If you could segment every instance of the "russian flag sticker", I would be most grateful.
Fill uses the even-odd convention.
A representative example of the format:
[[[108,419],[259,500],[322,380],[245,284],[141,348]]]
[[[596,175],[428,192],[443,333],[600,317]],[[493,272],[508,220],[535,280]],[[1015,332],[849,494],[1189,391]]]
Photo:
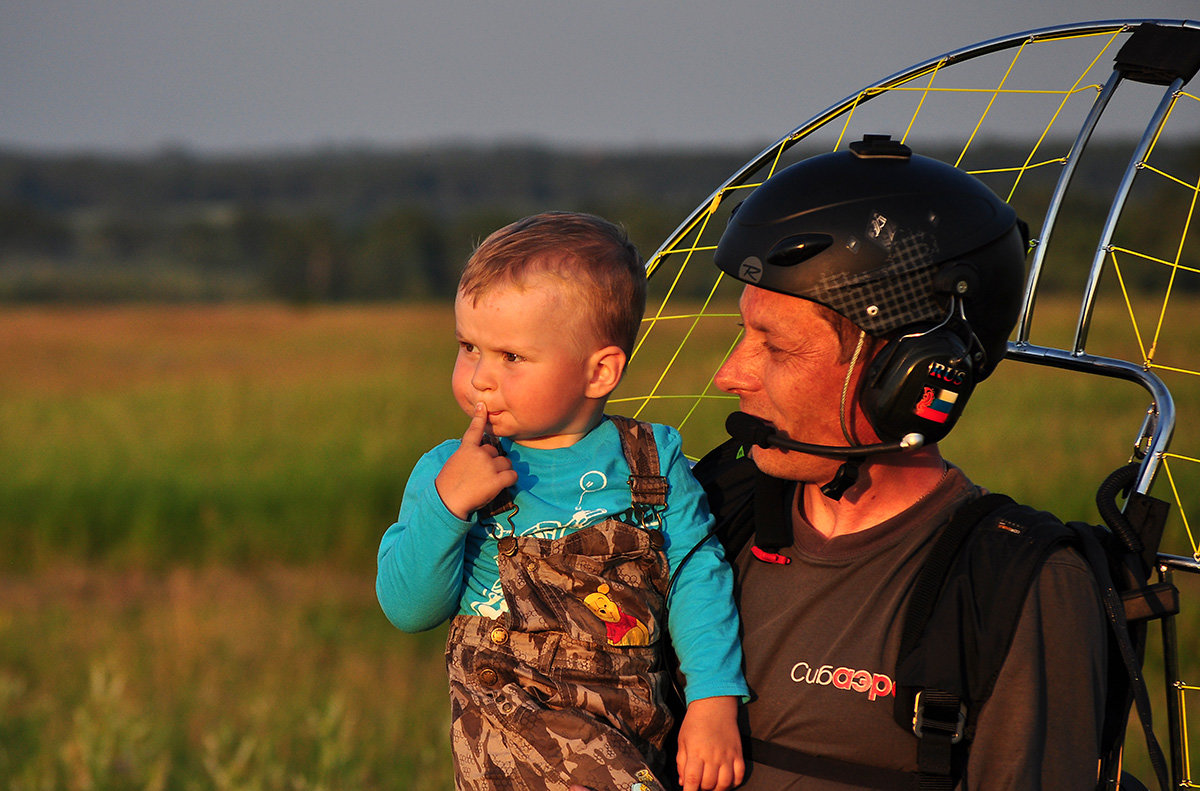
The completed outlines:
[[[958,394],[950,390],[925,387],[922,398],[916,406],[913,412],[919,417],[939,423],[945,423],[948,419],[958,398]]]

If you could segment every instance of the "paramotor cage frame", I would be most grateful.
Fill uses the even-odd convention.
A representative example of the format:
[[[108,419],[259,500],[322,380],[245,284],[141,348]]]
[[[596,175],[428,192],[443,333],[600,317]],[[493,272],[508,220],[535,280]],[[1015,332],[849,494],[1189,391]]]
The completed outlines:
[[[1089,354],[1086,347],[1102,272],[1111,253],[1114,230],[1126,204],[1135,176],[1143,166],[1191,73],[1159,82],[1126,73],[1119,63],[1099,90],[1073,141],[1049,199],[1037,238],[1031,240],[1032,257],[1015,338],[1009,342],[1007,356],[1020,362],[1129,381],[1142,386],[1151,399],[1130,458],[1140,464],[1134,488],[1145,495],[1149,491],[1170,444],[1176,423],[1176,407],[1169,389],[1148,364]],[[1093,251],[1070,348],[1039,346],[1030,341],[1033,309],[1042,279],[1048,241],[1052,236],[1080,158],[1117,89],[1127,80],[1164,85],[1162,97],[1148,119],[1122,175]],[[817,130],[832,126],[837,119],[846,116],[834,149],[841,148],[855,110],[879,96],[957,63],[1035,42],[1112,33],[1114,38],[1144,25],[1200,30],[1200,22],[1183,20],[1138,18],[1079,23],[1028,30],[958,49],[923,62],[870,85],[823,110],[762,150],[719,186],[678,227],[647,261],[647,275],[653,275],[666,256],[683,255],[685,267],[694,253],[711,252],[713,246],[699,244],[709,220],[728,196],[757,186],[777,169],[785,152]],[[1198,689],[1181,683],[1174,616],[1163,620],[1163,634],[1172,779],[1173,787],[1197,787],[1189,777],[1186,714],[1182,706],[1183,689]],[[1169,581],[1173,571],[1200,573],[1200,558],[1158,554],[1159,579]]]

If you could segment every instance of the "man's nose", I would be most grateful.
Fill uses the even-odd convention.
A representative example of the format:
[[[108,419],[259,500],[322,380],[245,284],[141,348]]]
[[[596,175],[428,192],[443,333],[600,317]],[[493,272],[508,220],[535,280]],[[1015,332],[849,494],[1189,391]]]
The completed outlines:
[[[748,361],[743,351],[743,344],[739,343],[714,376],[714,383],[720,390],[730,393],[736,393],[749,388],[752,382],[751,374],[747,365]]]

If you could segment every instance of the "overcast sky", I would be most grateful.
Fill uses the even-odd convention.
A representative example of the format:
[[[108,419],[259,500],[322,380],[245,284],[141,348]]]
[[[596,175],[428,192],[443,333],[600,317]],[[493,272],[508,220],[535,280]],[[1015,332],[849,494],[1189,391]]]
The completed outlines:
[[[591,0],[502,0],[7,0],[0,9],[0,146],[145,151],[170,146],[219,152],[365,144],[385,146],[448,141],[536,141],[566,146],[723,145],[774,138],[797,122],[873,81],[926,59],[981,40],[1062,22],[1135,17],[1200,18],[1200,0],[811,0],[800,2],[745,0]]]

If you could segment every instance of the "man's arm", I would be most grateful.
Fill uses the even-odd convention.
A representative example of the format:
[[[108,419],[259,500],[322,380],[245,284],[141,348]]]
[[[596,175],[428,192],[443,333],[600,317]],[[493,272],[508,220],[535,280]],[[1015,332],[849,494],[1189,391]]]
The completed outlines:
[[[1047,561],[1025,603],[1012,644],[990,698],[981,712],[969,759],[965,787],[970,791],[1019,790],[1092,791],[1096,783],[1107,679],[1106,622],[1095,579],[1084,561],[1072,549],[1056,551]]]

